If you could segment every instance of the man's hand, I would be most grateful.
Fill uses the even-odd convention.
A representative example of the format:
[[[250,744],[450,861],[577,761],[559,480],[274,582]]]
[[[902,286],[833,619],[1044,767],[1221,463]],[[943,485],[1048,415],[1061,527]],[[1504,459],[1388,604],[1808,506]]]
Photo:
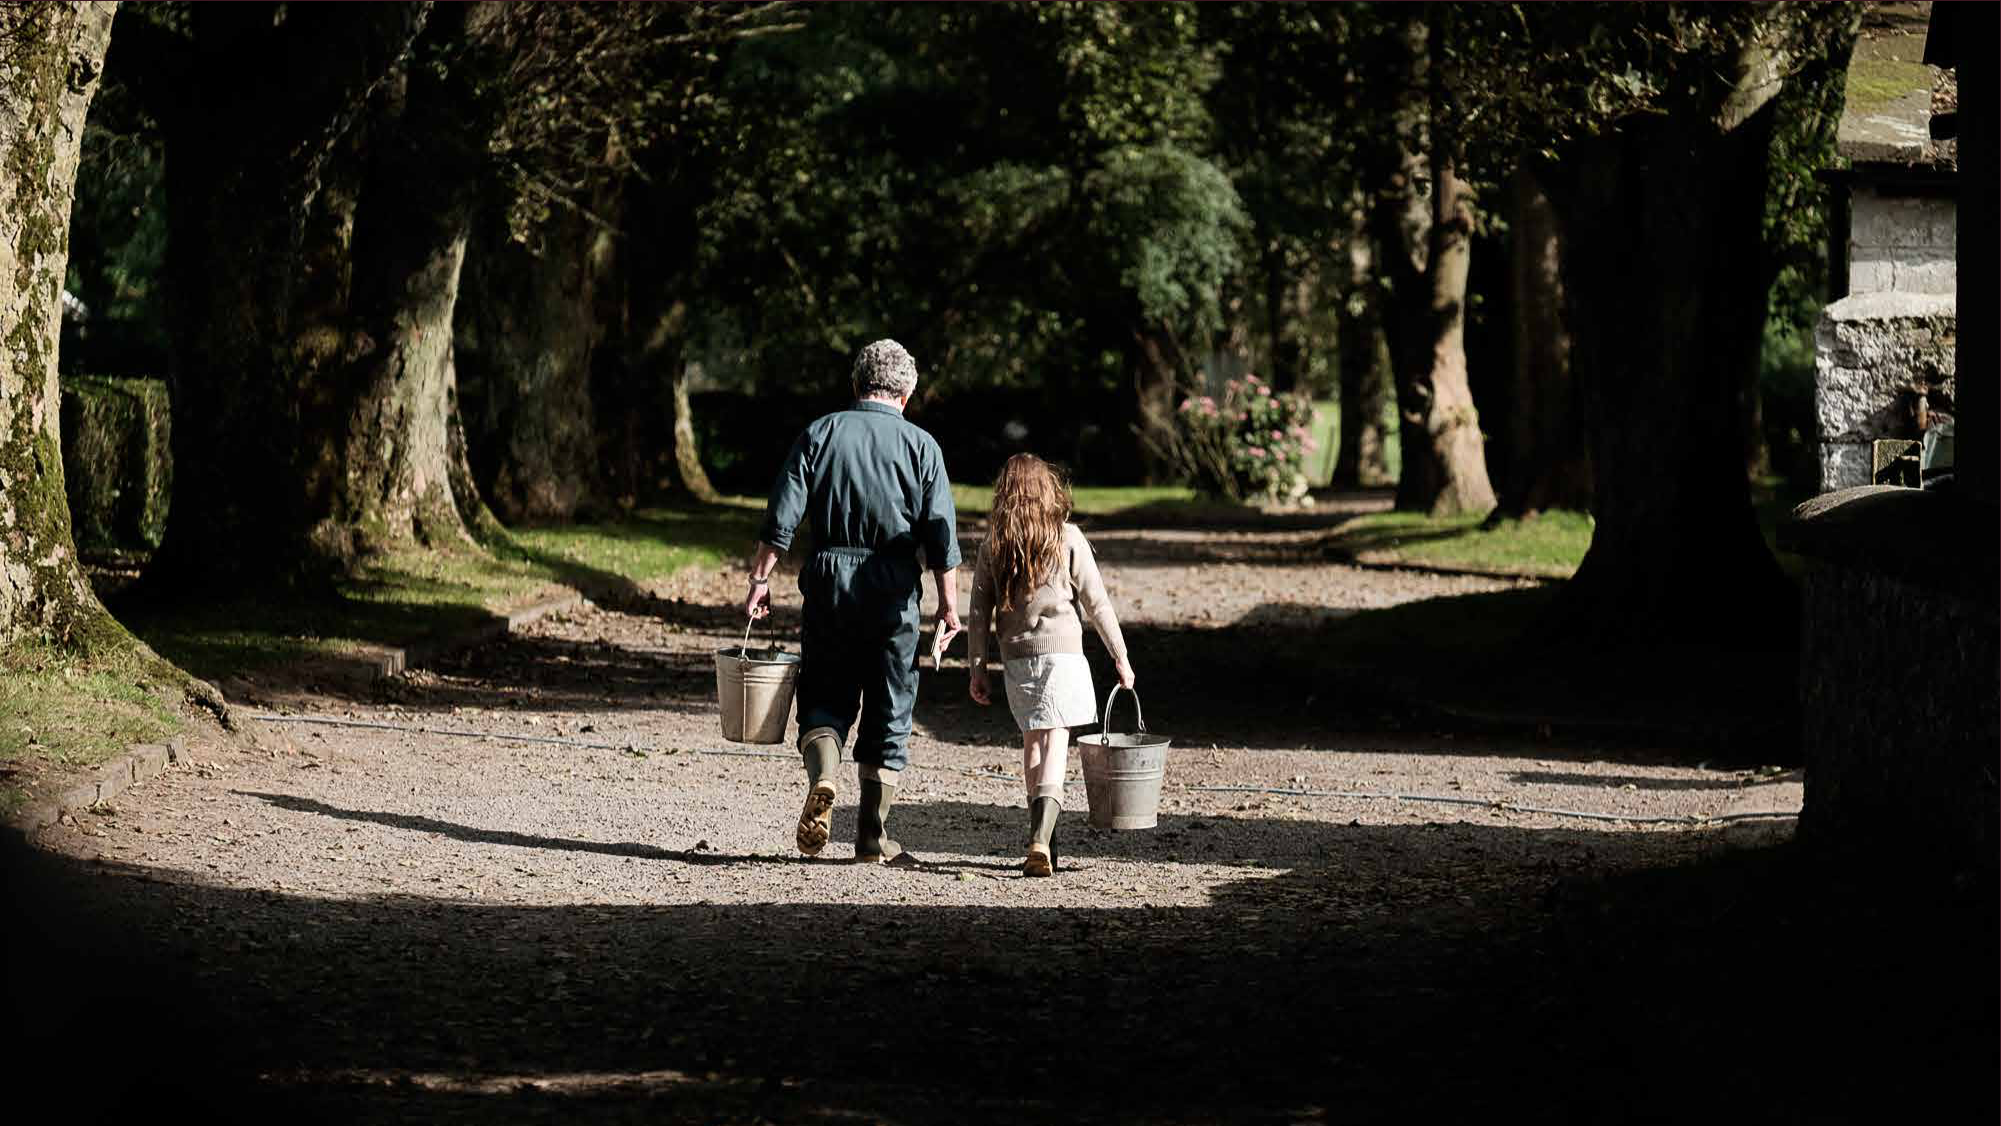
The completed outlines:
[[[934,644],[935,651],[942,653],[954,638],[964,630],[955,605],[946,604],[940,608],[934,623],[935,634],[938,639]]]
[[[983,706],[990,705],[992,701],[986,668],[976,664],[970,671],[969,695],[977,703]]]
[[[1117,676],[1120,686],[1128,690],[1134,689],[1136,682],[1136,676],[1128,660],[1121,659],[1117,661],[1116,670]]]
[[[745,611],[748,618],[754,620],[768,616],[770,609],[770,588],[769,579],[778,561],[779,553],[777,549],[766,543],[759,541],[754,548],[748,569],[749,590],[745,602]]]

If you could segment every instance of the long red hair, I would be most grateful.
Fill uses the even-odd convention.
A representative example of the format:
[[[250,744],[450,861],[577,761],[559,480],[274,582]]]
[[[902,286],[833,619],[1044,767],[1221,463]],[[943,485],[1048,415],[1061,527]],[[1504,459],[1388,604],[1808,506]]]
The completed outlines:
[[[990,538],[996,599],[1000,610],[1007,611],[1027,602],[1035,589],[1048,579],[1061,556],[1062,528],[1073,508],[1068,484],[1054,466],[1033,455],[1023,453],[1010,457],[996,480],[990,517]]]

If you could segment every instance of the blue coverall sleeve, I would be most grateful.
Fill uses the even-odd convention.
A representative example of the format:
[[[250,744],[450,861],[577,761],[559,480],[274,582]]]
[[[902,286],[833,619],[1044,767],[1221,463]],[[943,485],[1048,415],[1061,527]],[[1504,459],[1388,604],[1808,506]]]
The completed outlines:
[[[807,479],[811,431],[801,434],[792,447],[769,496],[764,523],[758,538],[781,552],[788,550],[800,521],[804,516],[808,498],[808,483]]]
[[[956,536],[956,513],[949,480],[941,452],[933,442],[927,452],[927,478],[924,483],[926,496],[918,531],[918,540],[929,566],[935,570],[945,570],[957,567],[962,563],[960,548]]]

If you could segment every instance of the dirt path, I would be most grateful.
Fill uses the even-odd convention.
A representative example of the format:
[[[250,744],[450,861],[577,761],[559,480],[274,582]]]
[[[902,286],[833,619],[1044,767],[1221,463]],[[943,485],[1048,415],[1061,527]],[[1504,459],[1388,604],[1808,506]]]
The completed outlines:
[[[1349,708],[1312,662],[1316,630],[1356,609],[1505,587],[1509,581],[1365,569],[1319,561],[1311,531],[1105,529],[1095,534],[1134,649],[1150,726],[1177,738],[1159,829],[1123,835],[1087,829],[1077,783],[1059,837],[1068,870],[1049,882],[1017,877],[1024,811],[1015,738],[1006,716],[966,700],[962,658],[923,681],[908,781],[891,823],[924,864],[904,871],[847,865],[853,806],[841,807],[827,859],[801,861],[788,842],[801,784],[795,759],[723,743],[713,714],[711,652],[734,637],[736,573],[686,574],[632,605],[579,612],[352,701],[292,691],[240,702],[246,709],[434,731],[287,723],[271,754],[226,753],[138,788],[104,812],[44,836],[46,879],[86,867],[100,878],[49,895],[146,960],[166,1022],[215,1075],[198,1083],[177,1054],[159,1080],[188,1098],[209,1090],[307,1120],[885,1120],[1373,1121],[1477,1104],[1545,1083],[1549,1060],[1522,1054],[1555,1038],[1610,1068],[1631,1045],[1575,1032],[1577,962],[1617,973],[1598,946],[1564,950],[1574,889],[1710,864],[1786,836],[1785,821],[1716,829],[1585,820],[1506,808],[1533,806],[1663,819],[1797,805],[1798,782],[1675,762],[1672,750],[1522,743],[1393,728],[1370,707]],[[1441,1071],[1485,1083],[1473,1101],[1412,1079]],[[1342,791],[1381,797],[1303,797],[1199,789],[1216,785]],[[777,635],[796,629],[796,597],[781,580]],[[1593,1106],[1595,1087],[1542,1104]],[[1397,793],[1461,802],[1387,801]]]

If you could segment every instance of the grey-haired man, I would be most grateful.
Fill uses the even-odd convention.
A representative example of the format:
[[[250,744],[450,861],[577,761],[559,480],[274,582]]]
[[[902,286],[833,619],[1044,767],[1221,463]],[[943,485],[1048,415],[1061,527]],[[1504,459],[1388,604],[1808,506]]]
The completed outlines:
[[[904,854],[885,829],[901,771],[905,768],[916,688],[922,567],[931,569],[937,590],[939,636],[946,640],[959,631],[956,570],[961,560],[950,484],[940,449],[932,436],[902,417],[917,380],[916,362],[895,340],[879,340],[862,349],[853,368],[855,403],[813,422],[794,443],[769,499],[765,522],[751,562],[746,613],[759,618],[769,610],[769,576],[802,518],[810,522],[815,553],[802,564],[799,586],[803,601],[802,664],[798,686],[799,745],[807,772],[808,794],[796,828],[796,846],[806,855],[818,855],[829,837],[841,744],[855,726],[853,750],[861,785],[855,852],[857,861],[887,863]]]

